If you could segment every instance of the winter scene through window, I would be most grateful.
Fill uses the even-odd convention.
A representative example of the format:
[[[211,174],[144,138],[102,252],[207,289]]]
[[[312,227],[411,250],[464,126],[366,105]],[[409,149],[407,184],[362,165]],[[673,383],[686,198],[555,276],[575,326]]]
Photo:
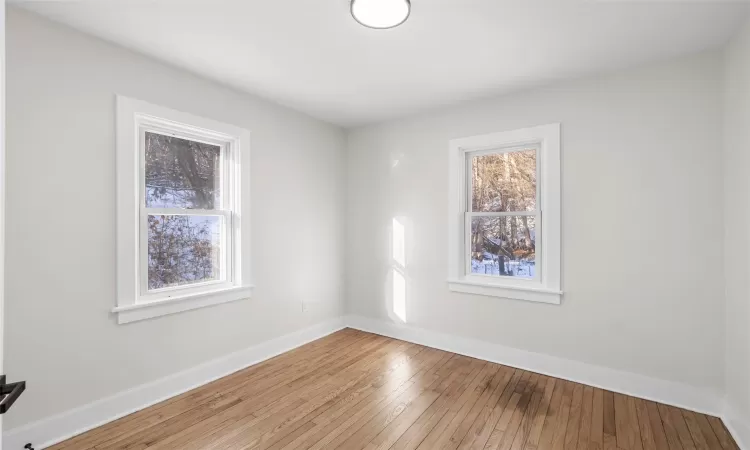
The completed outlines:
[[[468,155],[470,175],[470,205],[468,229],[470,233],[469,239],[471,274],[493,276],[506,276],[524,278],[534,278],[536,273],[537,183],[537,148],[520,148],[490,152],[479,152]]]
[[[222,232],[225,218],[220,212],[221,202],[221,147],[172,136],[145,131],[145,202],[147,214],[148,289],[152,290],[199,283],[221,281]]]

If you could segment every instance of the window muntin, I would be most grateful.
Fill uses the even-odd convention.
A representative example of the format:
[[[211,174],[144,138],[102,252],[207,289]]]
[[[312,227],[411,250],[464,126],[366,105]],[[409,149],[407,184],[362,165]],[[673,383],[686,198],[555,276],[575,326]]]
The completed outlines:
[[[466,152],[467,184],[468,197],[465,225],[466,275],[509,278],[521,280],[539,280],[541,276],[540,251],[541,243],[538,233],[541,223],[538,175],[539,171],[538,158],[540,148],[537,144],[518,147]]]

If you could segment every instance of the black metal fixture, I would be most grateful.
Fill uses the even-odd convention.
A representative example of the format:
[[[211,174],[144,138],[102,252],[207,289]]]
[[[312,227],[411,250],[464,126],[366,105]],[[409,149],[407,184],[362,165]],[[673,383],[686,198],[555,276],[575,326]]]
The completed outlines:
[[[6,413],[19,397],[26,387],[25,381],[22,381],[14,383],[6,383],[6,376],[2,375],[0,378],[0,395],[4,396],[0,402],[0,414]]]

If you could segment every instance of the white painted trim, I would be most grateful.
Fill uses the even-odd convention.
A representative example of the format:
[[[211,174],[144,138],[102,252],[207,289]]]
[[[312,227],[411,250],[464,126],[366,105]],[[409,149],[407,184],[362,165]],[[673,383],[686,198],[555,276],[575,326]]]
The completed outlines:
[[[547,355],[525,351],[483,341],[360,316],[347,316],[345,322],[348,327],[423,345],[484,360],[576,382],[711,415],[719,416],[722,409],[721,395],[711,390],[623,371]]]
[[[514,286],[477,282],[464,279],[465,280],[448,280],[449,288],[452,291],[472,294],[525,300],[535,302],[554,304],[561,304],[562,291],[533,287]]]
[[[360,316],[347,316],[330,320],[271,340],[198,366],[36,422],[12,429],[3,434],[3,445],[7,448],[20,448],[28,442],[34,442],[37,449],[42,449],[230,374],[325,336],[346,327],[357,329],[501,364],[576,382],[720,417],[743,450],[749,450],[750,430],[747,426],[750,422],[735,411],[725,407],[720,394],[711,390],[557,357],[516,349],[478,340]]]
[[[123,324],[200,308],[250,298],[252,293],[253,286],[237,286],[224,289],[178,296],[156,301],[115,307],[112,311],[117,314],[118,323]]]
[[[246,349],[208,362],[196,367],[160,379],[36,422],[9,430],[3,436],[3,445],[9,449],[21,449],[27,442],[32,442],[37,449],[45,448],[82,433],[185,392],[323,337],[344,328],[343,318],[335,318],[289,334],[258,344]]]
[[[117,303],[114,311],[118,316],[118,323],[125,323],[242,299],[250,297],[250,291],[245,288],[251,284],[250,251],[250,132],[239,127],[118,95],[116,100],[117,255]],[[146,208],[143,187],[143,153],[140,145],[142,132],[145,128],[168,133],[175,133],[181,137],[222,146],[222,172],[223,188],[221,209],[207,211],[158,208]],[[146,261],[146,218],[147,213],[158,214],[196,214],[224,216],[224,259],[220,284],[181,286],[177,288],[148,292],[143,285],[147,274]],[[142,304],[148,309],[134,310]],[[212,293],[211,297],[204,295],[208,290]],[[184,302],[181,306],[170,300]],[[234,292],[228,288],[238,288]]]
[[[449,248],[448,287],[450,291],[556,304],[561,303],[561,125],[556,123],[546,125],[450,140],[449,146]],[[467,221],[472,214],[468,203],[469,193],[467,155],[475,153],[502,152],[507,149],[516,149],[521,146],[533,146],[537,148],[537,210],[533,212],[537,218],[538,271],[534,279],[516,279],[512,277],[497,277],[487,280],[469,273]]]
[[[721,417],[728,430],[741,450],[750,450],[750,417],[746,417],[728,402],[727,403],[724,412]]]

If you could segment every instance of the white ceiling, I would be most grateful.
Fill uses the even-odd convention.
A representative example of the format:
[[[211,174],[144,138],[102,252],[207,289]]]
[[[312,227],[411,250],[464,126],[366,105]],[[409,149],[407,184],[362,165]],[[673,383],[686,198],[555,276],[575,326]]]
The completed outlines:
[[[727,41],[747,15],[747,3],[591,0],[412,0],[412,16],[403,26],[389,30],[373,30],[360,26],[349,15],[348,0],[105,0],[42,2],[25,0],[22,6],[45,16],[241,90],[267,98],[333,123],[347,127],[385,120],[439,106],[520,89],[561,79],[603,72],[720,46]]]

